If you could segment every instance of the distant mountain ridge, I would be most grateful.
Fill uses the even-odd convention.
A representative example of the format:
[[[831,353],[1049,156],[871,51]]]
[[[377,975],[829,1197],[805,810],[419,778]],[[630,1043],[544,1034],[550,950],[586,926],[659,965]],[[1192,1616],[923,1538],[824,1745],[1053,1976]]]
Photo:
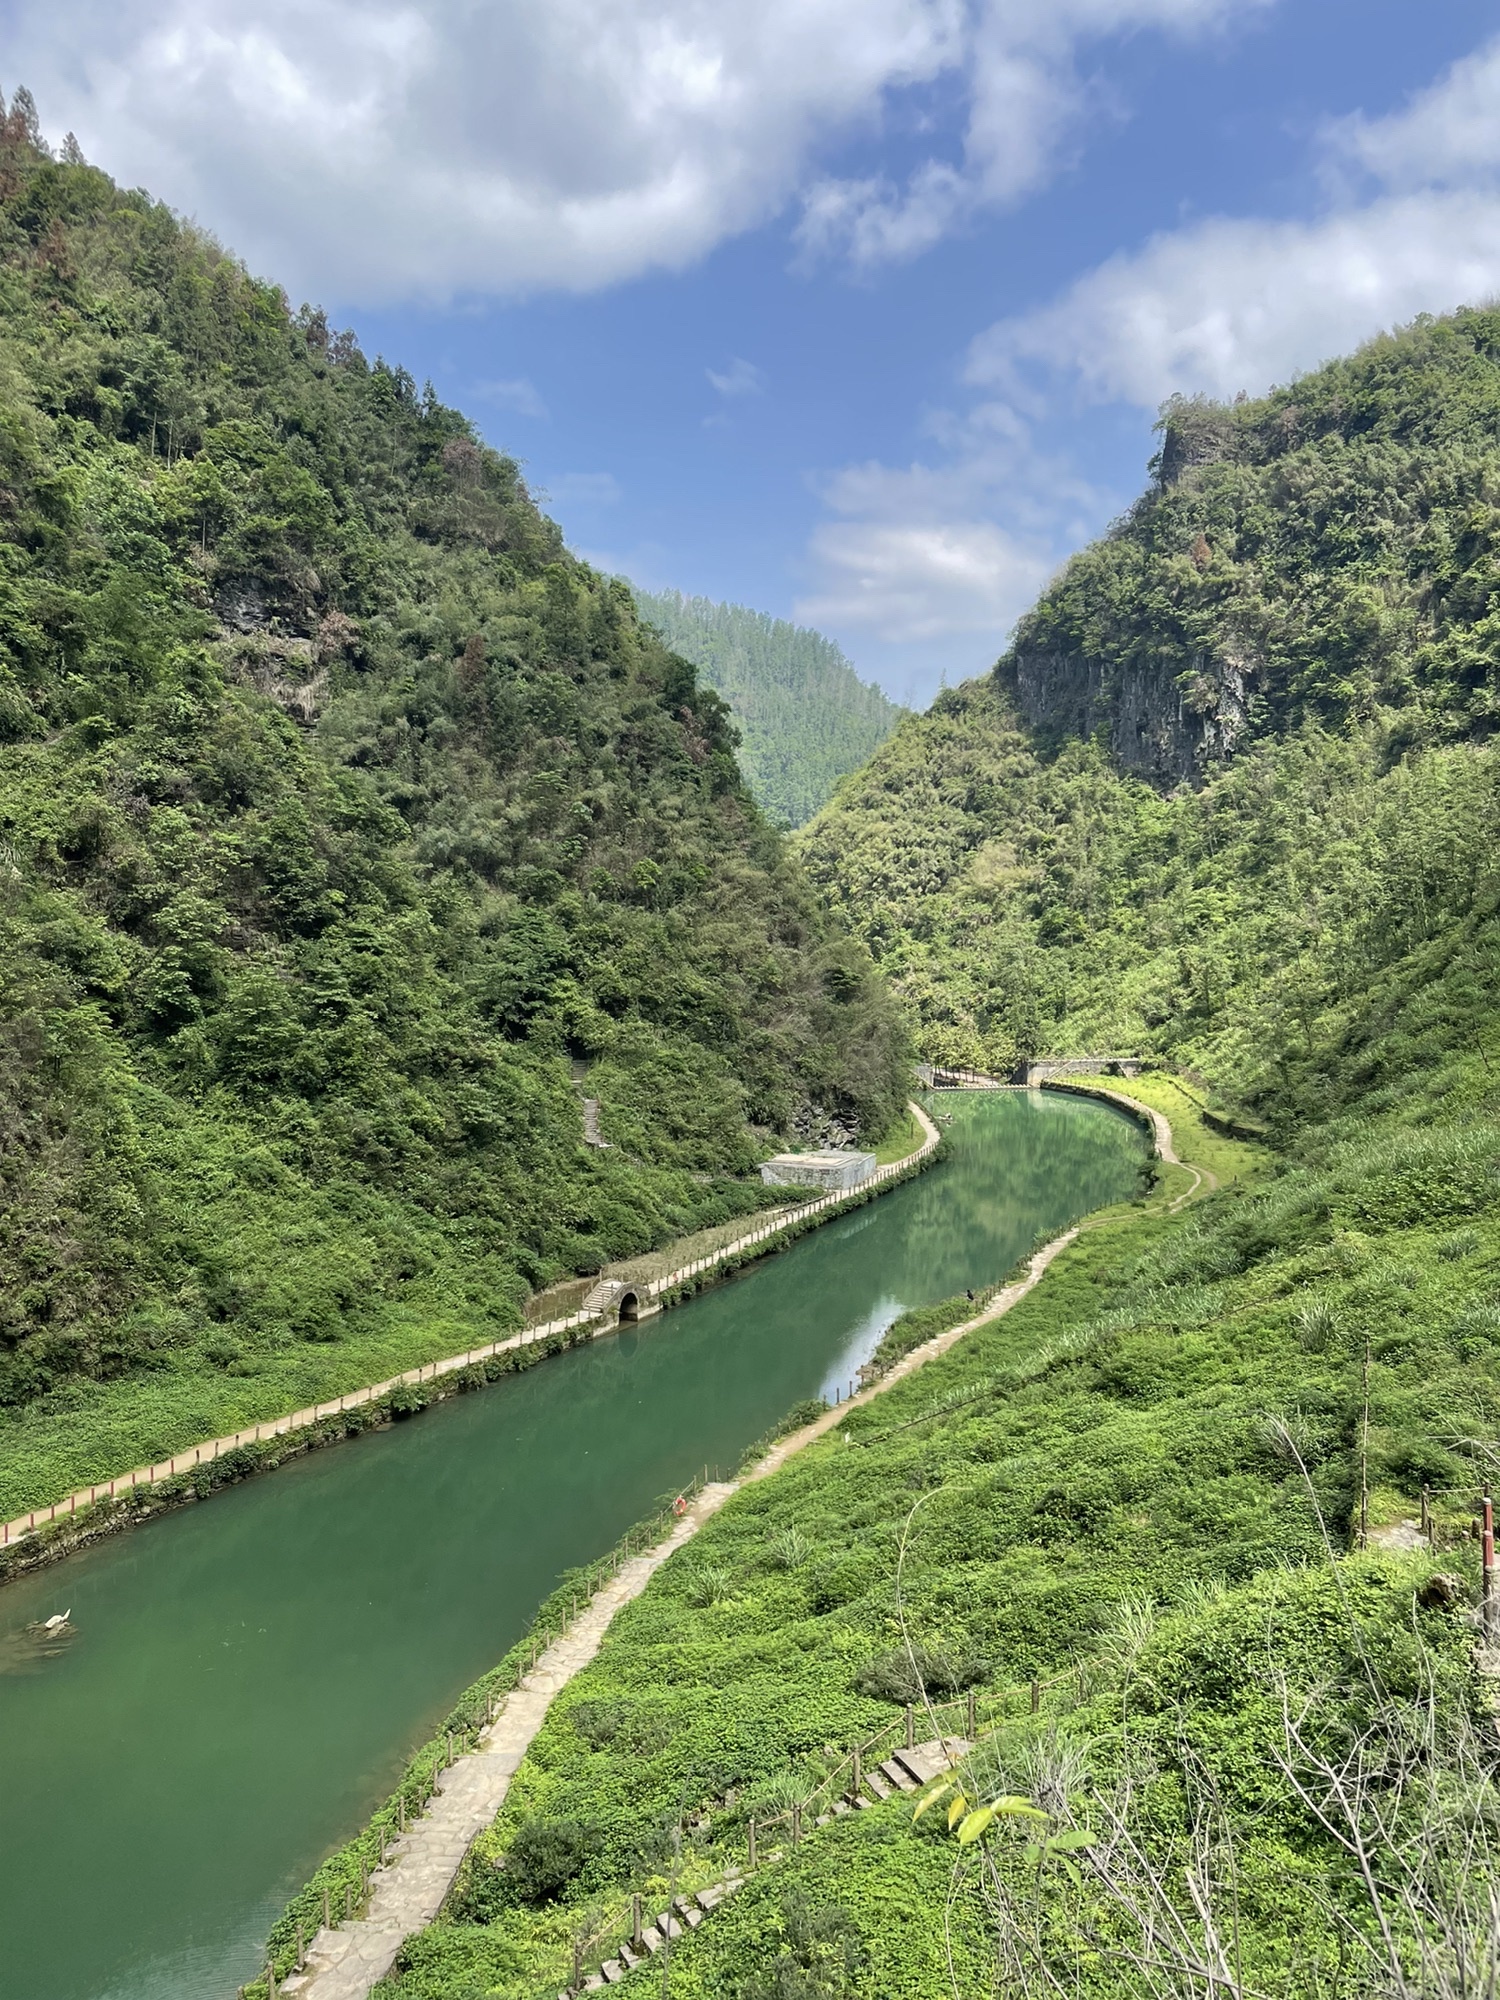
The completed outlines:
[[[742,735],[740,761],[752,793],[767,813],[793,827],[804,824],[830,799],[842,778],[865,765],[907,712],[859,676],[839,647],[820,633],[748,608],[673,591],[655,593],[635,590],[636,605],[674,651],[692,663],[732,710]]]

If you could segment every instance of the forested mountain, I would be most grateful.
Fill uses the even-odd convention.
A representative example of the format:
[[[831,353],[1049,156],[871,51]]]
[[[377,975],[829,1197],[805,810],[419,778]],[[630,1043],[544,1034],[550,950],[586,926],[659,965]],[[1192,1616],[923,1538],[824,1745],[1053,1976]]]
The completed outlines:
[[[1416,953],[1456,953],[1474,982],[1491,984],[1498,807],[1491,735],[1500,701],[1500,314],[1485,310],[1417,324],[1256,403],[1169,405],[1152,487],[1110,535],[1077,557],[1043,597],[992,676],[947,693],[902,728],[802,839],[809,866],[899,986],[923,1046],[935,1055],[1003,1066],[1020,1053],[1138,1049],[1201,1066],[1238,1097],[1274,1108],[1297,1078],[1320,1093],[1364,1064],[1371,1001]],[[1405,1043],[1378,1060],[1409,1061]]]
[[[341,1377],[364,1381],[413,1343],[449,1353],[485,1325],[513,1324],[528,1289],[761,1201],[751,1169],[773,1137],[835,1111],[873,1138],[903,1103],[903,1036],[865,953],[820,910],[742,784],[726,707],[641,621],[626,590],[570,558],[508,459],[480,445],[467,419],[282,295],[149,198],[40,145],[29,99],[17,96],[0,145],[0,1040],[0,1406],[76,1411],[89,1378],[146,1385],[100,1456],[100,1474]],[[583,1144],[579,1071],[608,1141]]]
[[[692,662],[731,708],[741,737],[740,761],[754,796],[772,818],[795,828],[809,819],[832,795],[840,780],[866,763],[905,713],[876,687],[861,681],[841,650],[821,634],[743,607],[670,591],[657,594],[635,590],[638,609],[678,654]]]

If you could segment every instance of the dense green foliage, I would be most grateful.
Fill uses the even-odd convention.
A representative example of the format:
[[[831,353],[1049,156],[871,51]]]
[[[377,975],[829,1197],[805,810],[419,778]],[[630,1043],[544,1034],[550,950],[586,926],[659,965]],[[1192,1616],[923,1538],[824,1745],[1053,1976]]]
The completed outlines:
[[[1231,1096],[1265,1106],[1317,1100],[1340,1081],[1347,1054],[1370,1047],[1369,998],[1416,949],[1454,960],[1453,1004],[1472,1009],[1492,975],[1499,807],[1488,719],[1498,680],[1489,594],[1491,515],[1500,522],[1500,318],[1470,313],[1384,340],[1260,403],[1169,410],[1160,483],[1109,536],[1076,558],[1027,621],[993,677],[941,695],[927,716],[909,719],[802,839],[808,864],[901,991],[926,1053],[1001,1067],[1022,1053],[1145,1050],[1202,1068]],[[1086,659],[1108,693],[1132,673],[1164,714],[1189,713],[1231,656],[1250,677],[1249,717],[1234,754],[1196,788],[1162,793],[1111,758],[1108,725],[1088,739],[1028,730],[1018,706],[1018,662]],[[1389,1049],[1356,1061],[1401,1062],[1412,1052]]]
[[[761,1203],[750,1168],[776,1137],[834,1112],[875,1139],[901,1111],[903,1037],[864,952],[824,917],[742,786],[727,709],[639,620],[627,591],[569,557],[508,460],[480,446],[465,419],[262,283],[163,208],[39,147],[24,103],[0,134],[0,1038],[7,1082],[0,1114],[0,1399],[16,1441],[73,1429],[39,1479],[56,1491],[514,1323],[528,1289]],[[583,1145],[580,1090],[599,1100],[606,1150]]]
[[[1165,796],[1115,770],[1098,744],[1074,742],[1045,759],[994,683],[956,689],[903,729],[804,836],[807,864],[862,932],[907,1006],[924,1053],[1004,1071],[1020,1054],[1143,1051],[1203,1069],[1233,1097],[1273,1111],[1294,1076],[1320,1096],[1351,1047],[1369,1041],[1368,998],[1416,949],[1463,957],[1477,999],[1493,964],[1499,821],[1495,752],[1469,743],[1408,752],[1392,763],[1386,731],[1374,724],[1335,734],[1312,728],[1250,750],[1202,787]]]
[[[730,706],[741,734],[740,760],[753,795],[772,818],[794,828],[808,820],[832,795],[840,780],[865,764],[904,714],[876,687],[861,680],[840,649],[821,634],[743,607],[674,592],[650,593],[636,589],[635,598],[642,615]]]

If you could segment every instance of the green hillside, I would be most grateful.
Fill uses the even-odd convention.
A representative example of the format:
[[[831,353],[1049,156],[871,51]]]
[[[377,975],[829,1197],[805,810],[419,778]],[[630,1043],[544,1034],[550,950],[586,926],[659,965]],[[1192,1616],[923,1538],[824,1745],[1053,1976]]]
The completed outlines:
[[[1492,732],[1500,632],[1490,601],[1500,579],[1500,315],[1468,312],[1385,339],[1257,404],[1169,407],[1155,484],[1111,535],[1076,558],[1025,621],[993,675],[942,695],[925,716],[910,718],[801,840],[808,866],[898,986],[922,1046],[935,1056],[1003,1066],[1020,1053],[1137,1049],[1201,1068],[1238,1099],[1267,1109],[1345,1089],[1371,1003],[1418,951],[1453,959],[1481,989],[1489,979],[1497,806]]]
[[[0,1142],[0,1514],[514,1324],[530,1289],[760,1203],[753,1167],[776,1136],[835,1111],[875,1139],[903,1105],[903,1036],[864,951],[823,914],[740,781],[727,708],[640,621],[627,591],[569,557],[509,460],[480,445],[466,418],[244,269],[160,205],[41,150],[24,103],[0,133]],[[606,1151],[583,1144],[580,1092],[599,1099]]]
[[[862,681],[836,644],[816,632],[741,606],[670,592],[656,594],[635,590],[637,606],[673,650],[696,666],[705,682],[728,702],[741,736],[740,760],[751,790],[765,812],[784,825],[801,826],[831,797],[840,780],[866,763],[905,713],[876,687]]]
[[[1496,1647],[1477,1650],[1475,1508],[1495,1469],[1500,1418],[1500,915],[1491,593],[1500,509],[1500,314],[1424,323],[1257,404],[1170,410],[1153,490],[1049,591],[996,673],[911,718],[801,840],[810,866],[895,979],[925,1049],[1000,1064],[1025,1051],[1134,1046],[1193,1073],[1142,1078],[1195,1172],[1166,1167],[1155,1195],[1095,1219],[1026,1299],[723,1509],[617,1621],[596,1661],[565,1690],[439,1921],[408,1943],[384,1991],[406,2000],[531,1999],[619,1949],[638,1893],[647,1910],[745,1860],[751,1816],[770,1859],[730,1901],[619,1989],[695,2000],[977,2000],[983,1995],[1322,2000],[1457,2000],[1494,1969]],[[880,1729],[953,1730],[972,1687],[981,1740],[958,1774],[965,1803],[914,1819],[910,1796],[813,1824],[849,1780],[848,1751]],[[1212,1136],[1200,1117],[1205,1089],[1265,1120],[1271,1152]]]

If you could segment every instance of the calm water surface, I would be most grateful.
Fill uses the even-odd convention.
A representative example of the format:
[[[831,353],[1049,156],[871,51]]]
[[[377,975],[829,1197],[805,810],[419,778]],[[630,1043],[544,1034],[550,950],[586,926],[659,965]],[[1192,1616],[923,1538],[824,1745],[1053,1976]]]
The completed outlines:
[[[259,1944],[287,1895],[361,1822],[456,1696],[519,1637],[560,1571],[596,1556],[704,1463],[726,1469],[797,1400],[847,1382],[898,1311],[996,1280],[1036,1236],[1133,1190],[1145,1143],[1133,1123],[1101,1106],[1040,1093],[944,1096],[952,1159],[685,1307],[387,1431],[307,1458],[0,1591],[0,1995],[5,2000],[220,2000],[257,1971]],[[79,1635],[64,1655],[17,1672],[14,1636],[27,1622],[70,1607]]]

